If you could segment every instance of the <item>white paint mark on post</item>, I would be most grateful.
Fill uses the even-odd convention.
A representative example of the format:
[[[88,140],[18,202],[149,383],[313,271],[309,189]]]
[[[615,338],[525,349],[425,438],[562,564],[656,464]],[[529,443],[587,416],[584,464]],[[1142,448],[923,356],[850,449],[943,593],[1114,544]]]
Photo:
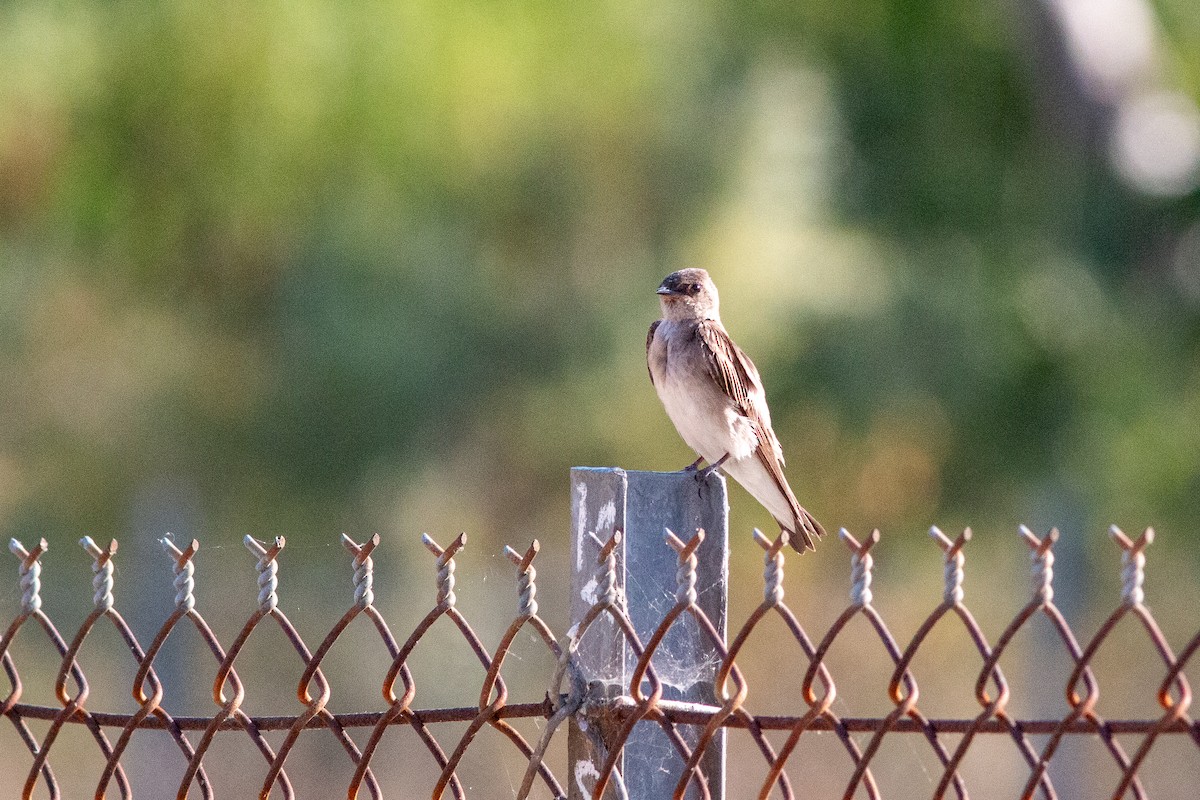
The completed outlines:
[[[616,506],[615,501],[609,500],[600,509],[597,515],[597,530],[616,529]]]
[[[574,486],[577,495],[575,527],[577,531],[586,529],[587,507],[587,484],[580,482]],[[576,562],[575,567],[577,573],[583,570],[584,550],[584,543],[582,537],[575,537],[573,542],[576,554]]]
[[[587,759],[582,759],[575,764],[574,771],[575,784],[578,791],[581,796],[590,798],[591,794],[591,787],[584,784],[585,779],[590,779],[593,787],[599,776],[599,772],[591,760]]]
[[[590,606],[596,604],[598,596],[597,594],[598,582],[593,575],[582,588],[580,592],[580,596],[583,601]]]

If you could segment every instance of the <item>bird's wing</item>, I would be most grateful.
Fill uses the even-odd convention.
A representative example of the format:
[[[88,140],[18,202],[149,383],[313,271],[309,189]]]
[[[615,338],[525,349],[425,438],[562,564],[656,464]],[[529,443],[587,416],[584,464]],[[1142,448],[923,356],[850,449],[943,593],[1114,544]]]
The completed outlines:
[[[814,549],[813,534],[819,538],[824,535],[824,530],[814,518],[800,506],[783,473],[784,460],[781,447],[772,429],[764,391],[759,373],[751,360],[732,340],[718,321],[706,320],[698,325],[697,332],[703,344],[710,375],[730,398],[740,413],[751,421],[758,440],[756,456],[791,507],[794,520],[791,526],[801,541],[791,542],[797,550]]]
[[[732,401],[740,413],[754,423],[760,441],[782,466],[783,462],[782,450],[773,431],[759,372],[751,360],[732,340],[718,321],[704,320],[697,328],[698,334],[703,342],[709,373]]]
[[[662,321],[661,319],[654,321],[649,328],[646,341],[647,359],[647,368],[650,375],[650,379],[652,384],[654,383],[653,371],[649,368],[649,352],[653,342],[656,330]]]

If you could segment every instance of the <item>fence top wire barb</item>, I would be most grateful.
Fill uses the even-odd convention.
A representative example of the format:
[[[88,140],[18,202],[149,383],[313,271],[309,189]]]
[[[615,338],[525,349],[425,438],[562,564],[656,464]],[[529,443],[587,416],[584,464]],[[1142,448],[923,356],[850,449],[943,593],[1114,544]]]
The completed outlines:
[[[674,603],[646,636],[639,635],[630,621],[617,565],[623,532],[589,537],[596,555],[591,606],[561,639],[539,614],[536,559],[542,546],[535,539],[522,552],[506,545],[501,552],[514,569],[516,604],[507,627],[491,651],[456,604],[456,556],[468,543],[461,533],[444,548],[426,534],[420,540],[434,558],[434,605],[401,645],[376,605],[373,552],[382,544],[378,534],[360,543],[343,533],[339,540],[350,557],[352,595],[348,609],[313,651],[279,608],[281,536],[266,544],[246,535],[244,545],[255,559],[257,606],[227,649],[206,624],[196,597],[198,540],[179,546],[169,535],[158,540],[170,563],[174,594],[168,616],[149,647],[144,649],[117,610],[114,539],[104,548],[87,536],[79,542],[91,559],[93,610],[68,642],[43,609],[45,539],[28,549],[14,537],[8,547],[17,560],[20,608],[0,637],[0,660],[11,687],[0,707],[29,755],[21,797],[33,797],[38,783],[52,799],[63,795],[54,769],[70,762],[54,743],[65,725],[84,725],[106,765],[95,790],[99,798],[114,781],[121,798],[134,796],[122,760],[138,731],[165,730],[171,734],[186,768],[176,796],[215,796],[205,759],[216,736],[239,729],[265,761],[260,797],[295,796],[286,761],[303,732],[320,726],[331,731],[355,769],[348,795],[385,793],[372,765],[390,728],[411,726],[440,773],[432,796],[468,796],[457,771],[485,727],[499,732],[510,756],[526,765],[517,797],[527,797],[539,780],[552,797],[566,798],[561,770],[546,762],[549,749],[567,719],[578,719],[608,756],[586,781],[567,767],[570,782],[595,798],[626,791],[619,753],[636,727],[649,724],[659,728],[678,756],[674,797],[712,797],[703,773],[703,754],[717,743],[720,730],[745,731],[761,754],[767,771],[757,795],[794,797],[788,771],[802,768],[789,760],[806,732],[835,731],[852,768],[846,798],[861,785],[871,799],[884,796],[872,769],[886,737],[916,733],[923,737],[942,766],[933,797],[969,796],[961,765],[977,735],[1000,734],[1011,738],[1029,773],[1021,797],[1058,797],[1047,768],[1068,735],[1097,736],[1119,774],[1111,796],[1149,797],[1139,772],[1161,736],[1183,736],[1200,749],[1200,725],[1189,715],[1192,696],[1185,670],[1200,647],[1199,630],[1176,652],[1145,604],[1146,550],[1155,538],[1150,527],[1133,539],[1114,525],[1108,533],[1120,552],[1121,601],[1093,635],[1081,642],[1054,602],[1056,528],[1040,537],[1023,525],[1017,532],[1030,557],[1030,598],[996,639],[990,641],[969,611],[964,590],[970,528],[952,538],[935,527],[929,530],[943,560],[942,599],[907,643],[898,642],[873,602],[876,529],[860,541],[845,528],[838,532],[850,555],[848,606],[822,636],[812,640],[786,601],[784,586],[786,532],[773,539],[754,529],[753,539],[763,551],[762,602],[726,640],[697,604],[697,571],[705,530],[685,537],[663,527],[662,542],[676,556]],[[956,617],[981,658],[971,675],[979,711],[974,717],[933,719],[923,715],[913,662],[933,627],[945,616]],[[807,660],[800,692],[808,709],[799,715],[750,713],[744,705],[750,688],[738,661],[758,623],[769,613],[781,618]],[[1044,617],[1070,660],[1070,675],[1059,675],[1066,706],[1060,715],[1018,720],[1010,714],[1012,691],[999,664],[1019,630],[1036,617]],[[1159,663],[1126,665],[1156,678],[1158,712],[1143,719],[1106,720],[1096,711],[1100,689],[1094,657],[1126,616],[1134,617],[1149,639]],[[408,658],[429,627],[446,616],[484,669],[485,676],[474,706],[418,708],[419,689],[409,669]],[[840,717],[831,708],[839,690],[827,655],[852,618],[865,617],[888,656],[890,712],[880,717]],[[246,714],[246,690],[235,669],[239,654],[258,623],[269,617],[282,629],[302,664],[297,710],[269,716]],[[343,632],[358,616],[366,616],[392,662],[381,682],[384,710],[333,711],[334,695],[321,667]],[[164,691],[154,667],[165,641],[183,619],[197,629],[217,668],[211,696],[217,708],[208,716],[173,716],[164,709]],[[717,705],[667,700],[653,664],[670,630],[685,617],[695,621],[712,647]],[[78,659],[91,629],[107,618],[129,646],[137,671],[130,691],[140,707],[130,715],[89,708],[90,686]],[[634,655],[621,693],[600,698],[588,692],[578,664],[580,640],[603,618],[618,629]],[[529,630],[555,663],[544,698],[512,703],[501,671],[521,630]],[[58,708],[24,703],[25,677],[45,682],[50,673],[19,670],[13,644],[30,621],[49,640],[60,661],[52,683]],[[512,724],[523,717],[542,721],[540,734],[532,744]],[[277,750],[262,737],[271,730],[288,731]],[[346,731],[368,728],[367,744],[360,749]],[[1130,753],[1117,738],[1126,733],[1142,736]],[[464,722],[467,729],[453,737],[442,724]],[[700,732],[685,743],[679,732],[689,725]],[[28,723],[39,720],[50,724],[39,737]],[[788,732],[781,744],[764,735],[771,730]],[[20,759],[8,748],[6,771]],[[1045,736],[1039,747],[1028,737]],[[606,726],[585,724],[603,718]]]

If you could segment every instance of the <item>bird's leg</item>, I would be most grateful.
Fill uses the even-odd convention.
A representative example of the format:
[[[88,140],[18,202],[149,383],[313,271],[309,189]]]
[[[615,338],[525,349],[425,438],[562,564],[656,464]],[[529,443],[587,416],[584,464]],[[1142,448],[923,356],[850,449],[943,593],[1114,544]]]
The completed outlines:
[[[693,472],[697,471],[698,467],[705,459],[703,456],[701,456],[691,464],[685,467],[680,471],[684,472]]]
[[[703,469],[698,471],[697,476],[697,480],[705,480],[714,472],[719,469],[730,456],[731,454],[727,453],[717,461],[711,464]]]

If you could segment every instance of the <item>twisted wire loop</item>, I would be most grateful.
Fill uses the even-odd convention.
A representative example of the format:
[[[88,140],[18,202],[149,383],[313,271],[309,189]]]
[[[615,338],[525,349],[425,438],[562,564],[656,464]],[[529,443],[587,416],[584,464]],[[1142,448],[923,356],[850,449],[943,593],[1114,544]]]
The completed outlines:
[[[557,659],[561,654],[561,650],[551,630],[537,614],[536,591],[536,570],[532,563],[540,549],[540,543],[535,538],[523,555],[506,545],[501,552],[516,566],[518,594],[517,615],[506,631],[490,660],[480,694],[478,705],[479,713],[471,721],[445,766],[433,791],[433,798],[440,798],[471,743],[477,734],[485,725],[489,725],[505,735],[517,748],[527,762],[528,789],[532,787],[534,770],[540,774],[546,786],[555,798],[566,798],[566,793],[547,766],[543,762],[544,750],[538,751],[531,747],[518,731],[499,716],[507,704],[507,690],[499,674],[503,663],[519,632],[528,625],[533,628],[539,639]]]
[[[356,604],[360,606],[369,595],[372,602],[361,606],[361,613],[371,619],[391,659],[391,664],[382,685],[382,696],[390,706],[372,722],[372,728],[348,788],[348,798],[358,798],[363,783],[367,780],[370,762],[376,752],[389,725],[398,723],[410,725],[424,746],[428,750],[440,769],[445,767],[447,760],[445,753],[420,716],[412,710],[411,705],[416,693],[416,686],[407,663],[408,656],[423,634],[443,612],[441,594],[439,590],[439,605],[430,612],[401,647],[395,639],[382,614],[373,604],[370,570],[366,568],[371,550],[363,553],[365,545],[357,546],[347,537],[343,535],[343,543],[354,556],[354,579]],[[465,543],[466,537],[462,533],[448,548],[442,549],[427,536],[422,537],[424,544],[441,559],[450,560]],[[453,775],[450,786],[456,798],[464,797],[461,783]],[[402,694],[398,698],[395,692],[397,679],[403,686]]]
[[[895,707],[882,719],[859,758],[844,795],[847,800],[851,799],[860,784],[866,785],[872,797],[878,797],[878,788],[873,789],[866,782],[869,775],[869,767],[887,734],[896,728],[902,719],[908,718],[925,737],[961,800],[968,796],[965,786],[934,726],[918,709],[919,688],[910,666],[920,647],[939,620],[952,609],[958,607],[963,596],[962,584],[964,558],[960,549],[970,537],[969,529],[952,542],[934,528],[931,533],[944,547],[944,580],[943,601],[923,623],[903,652],[877,610],[868,602],[859,603],[853,588],[850,606],[832,626],[818,650],[818,658],[823,659],[829,647],[847,623],[859,613],[865,616],[894,664],[894,670],[888,685],[889,698]],[[841,536],[852,550],[860,550],[860,562],[865,562],[870,547],[878,541],[878,532],[874,532],[862,547],[847,531]],[[869,586],[864,565],[864,590]]]
[[[514,635],[525,623],[533,626],[541,640],[556,658],[556,672],[546,699],[549,712],[547,725],[537,744],[527,756],[528,764],[516,797],[520,800],[527,798],[534,784],[537,774],[541,773],[556,800],[567,796],[552,774],[546,775],[548,771],[544,761],[546,751],[555,731],[564,719],[578,709],[583,693],[583,681],[578,679],[571,695],[577,702],[559,702],[556,707],[550,697],[551,691],[556,696],[569,662],[570,653],[561,647],[549,626],[537,615],[538,607],[536,600],[535,570],[532,562],[540,547],[536,538],[523,556],[507,545],[503,549],[504,555],[516,566],[518,595],[517,616],[509,630]],[[500,662],[511,640],[507,632],[505,638],[497,649],[496,662]]]
[[[615,625],[641,667],[641,659],[645,651],[626,612],[626,600],[617,577],[617,551],[624,538],[623,532],[617,529],[606,541],[602,541],[592,532],[588,536],[598,547],[595,576],[596,586],[595,601],[582,620],[572,630],[567,655],[573,655],[589,628],[604,615]],[[600,725],[588,725],[584,729],[598,752],[605,755],[602,765],[595,775],[591,794],[592,800],[602,800],[610,782],[614,783],[618,797],[627,797],[623,779],[617,766],[623,751],[623,744],[633,726],[621,731],[619,735],[606,737],[599,732]],[[643,706],[655,704],[661,696],[662,686],[653,668],[648,663],[631,682],[630,694],[636,703]],[[606,709],[596,707],[586,697],[576,713],[586,720]],[[643,695],[641,684],[643,677],[650,682],[650,695]],[[555,675],[556,681],[562,681],[562,668]]]
[[[766,761],[769,771],[762,790],[763,794],[770,793],[772,786],[778,785],[787,800],[794,797],[788,776],[781,770],[791,748],[787,744],[778,754],[743,705],[748,694],[748,685],[743,673],[736,664],[736,659],[760,621],[773,610],[782,617],[807,654],[811,653],[811,648],[805,635],[783,601],[784,557],[781,550],[788,540],[788,533],[782,532],[773,542],[756,529],[752,532],[754,540],[764,551],[764,577],[763,602],[756,608],[727,649],[721,644],[716,645],[722,659],[713,683],[717,697],[723,701],[721,707],[705,727],[696,748],[697,752],[701,752],[715,736],[720,726],[730,719],[736,719],[748,724],[753,740]],[[683,784],[682,779],[676,788],[676,797],[682,797]],[[697,765],[699,759],[695,756],[687,766]],[[715,633],[711,626],[702,623],[702,627]],[[728,685],[732,681],[732,692]]]
[[[1157,738],[1166,730],[1182,722],[1192,731],[1193,740],[1200,744],[1200,740],[1187,714],[1190,707],[1192,696],[1189,683],[1181,671],[1182,659],[1177,659],[1159,626],[1143,603],[1144,591],[1145,548],[1153,542],[1154,530],[1148,527],[1137,540],[1131,540],[1115,525],[1110,528],[1110,535],[1122,550],[1122,605],[1138,618],[1166,667],[1167,673],[1157,692],[1157,699],[1165,712],[1142,740],[1141,744],[1130,760],[1114,793],[1114,798],[1120,798],[1137,780],[1137,772]]]
[[[531,757],[533,750],[518,731],[498,716],[507,702],[508,692],[500,673],[503,657],[511,646],[512,640],[526,620],[519,620],[509,627],[510,634],[502,642],[502,655],[496,658],[492,656],[461,612],[455,607],[456,598],[454,593],[455,553],[465,545],[466,535],[462,533],[450,547],[443,550],[431,537],[423,536],[423,543],[436,556],[438,605],[428,617],[425,629],[440,617],[445,616],[452,620],[485,671],[485,680],[481,690],[478,715],[471,721],[452,754],[441,764],[442,770],[432,794],[433,800],[440,800],[449,785],[457,798],[462,792],[461,784],[455,772],[458,764],[474,737],[484,725],[489,725],[505,736],[527,760]],[[519,563],[528,571],[540,546],[534,542]],[[562,791],[547,770],[543,775],[551,789],[561,795]],[[488,698],[494,694],[490,703]]]
[[[268,548],[248,535],[243,540],[249,552],[259,557],[257,563],[259,593],[258,598],[259,607],[228,654],[222,667],[231,666],[257,623],[266,617],[272,618],[298,655],[305,666],[297,692],[298,700],[307,707],[296,719],[271,762],[259,794],[261,800],[269,798],[273,785],[280,784],[286,797],[289,791],[282,786],[283,765],[302,728],[314,717],[319,717],[356,765],[361,761],[361,753],[340,722],[325,708],[330,696],[329,684],[306,644],[286,615],[278,606],[278,570],[277,557],[286,544],[284,537],[276,537],[274,544]],[[365,777],[372,797],[379,798],[381,793],[373,775],[368,769]],[[309,690],[315,681],[317,694],[313,695]]]
[[[314,653],[310,654],[307,647],[284,614],[277,607],[277,571],[274,558],[259,561],[260,610],[267,610],[275,618],[305,664],[297,690],[298,699],[306,707],[296,717],[270,765],[260,790],[260,798],[268,798],[272,785],[282,773],[286,759],[310,720],[319,717],[333,733],[357,766],[365,761],[353,741],[326,707],[331,695],[329,684],[319,665],[350,622],[373,603],[373,564],[370,553],[381,543],[378,534],[374,534],[368,541],[360,545],[343,533],[340,541],[352,556],[354,601],[351,607],[334,626]],[[364,766],[364,777],[372,797],[379,799],[382,793],[369,766]],[[252,551],[260,551],[262,546],[255,542]],[[315,680],[317,695],[310,692]]]
[[[1052,548],[1059,538],[1059,530],[1053,529],[1041,540],[1023,524],[1017,531],[1030,549],[1032,597],[998,638],[996,646],[988,652],[981,636],[972,635],[984,656],[984,663],[975,683],[975,696],[982,709],[981,713],[970,723],[951,759],[951,765],[956,769],[965,756],[974,738],[991,719],[995,718],[1011,735],[1034,777],[1026,788],[1029,796],[1040,787],[1044,800],[1056,800],[1057,795],[1040,757],[1019,726],[1005,710],[1011,693],[999,667],[999,661],[1014,637],[1038,611],[1044,611],[1054,623],[1053,588],[1052,584],[1054,556]],[[934,794],[935,799],[944,796],[948,781],[944,774]],[[998,690],[994,698],[987,693],[987,684],[990,679]]]
[[[466,534],[462,533],[444,549],[426,534],[422,534],[422,543],[435,556],[437,575],[437,605],[419,622],[402,647],[388,646],[393,659],[382,685],[383,697],[390,705],[373,727],[363,751],[363,758],[359,763],[351,781],[348,797],[356,798],[366,774],[367,765],[377,749],[388,727],[398,721],[411,724],[441,770],[445,770],[448,760],[444,750],[410,707],[416,693],[416,685],[406,661],[426,631],[439,619],[453,610],[456,599],[454,592],[454,555],[466,544]],[[456,774],[450,773],[449,785],[456,800],[460,800],[466,795]],[[401,696],[395,694],[397,678],[404,686]]]
[[[53,771],[40,745],[17,708],[23,691],[22,683],[9,649],[20,628],[31,618],[38,622],[62,658],[67,646],[43,612],[40,594],[41,556],[48,548],[46,540],[42,539],[29,551],[18,539],[11,538],[8,548],[19,561],[18,574],[22,592],[20,612],[0,638],[0,659],[11,686],[11,691],[0,705],[0,712],[9,718],[26,748],[35,759],[42,758],[41,774],[44,785],[52,800],[58,800],[60,793]],[[83,680],[81,671],[73,674],[78,683]],[[94,737],[100,729],[91,727]],[[27,786],[26,797],[31,794]]]
[[[1164,691],[1167,687],[1175,682],[1200,646],[1200,632],[1199,630],[1181,651],[1176,659],[1175,664],[1168,672],[1159,688],[1160,703]],[[1187,732],[1200,748],[1200,721],[1192,720],[1186,713],[1186,709],[1182,709],[1179,713],[1179,717]]]
[[[158,541],[172,564],[173,584],[176,591],[174,610],[160,629],[147,653],[143,668],[147,668],[181,620],[187,619],[209,650],[220,670],[226,659],[226,652],[207,622],[196,607],[195,596],[194,559],[200,544],[194,539],[181,551],[169,535]],[[239,707],[245,691],[239,676],[230,663],[224,678],[216,683],[213,690],[214,701],[220,708],[221,721],[232,718],[235,725],[242,728],[269,765],[275,753],[263,736],[258,725]],[[203,798],[211,798],[213,794],[202,760],[212,740],[212,736],[203,736],[194,749],[186,739],[179,744],[189,756],[188,764],[177,791],[177,798],[188,798],[193,782],[199,787]],[[286,776],[281,776],[281,788],[286,797],[292,797],[292,790]],[[140,673],[135,680],[135,700],[141,681]],[[227,700],[223,692],[227,684],[233,695]],[[206,732],[212,721],[206,719],[200,728]],[[133,726],[126,724],[126,730],[132,730]]]
[[[706,624],[716,640],[720,639],[708,618],[702,614],[696,604],[696,550],[706,537],[701,528],[685,544],[668,529],[664,529],[664,540],[676,551],[678,563],[676,575],[676,603],[665,615],[643,647],[634,635],[630,640],[631,648],[638,657],[629,681],[630,694],[635,704],[632,712],[626,715],[617,733],[617,741],[625,742],[632,733],[635,725],[656,709],[662,694],[662,685],[652,667],[651,659],[669,630],[683,613],[690,611],[703,630]],[[669,740],[686,762],[680,781],[674,792],[675,798],[682,798],[690,781],[696,786],[701,798],[708,800],[711,796],[705,779],[697,764],[704,747],[690,748],[673,724],[662,716],[655,718]],[[619,755],[619,748],[610,748],[605,767],[611,769]],[[598,780],[592,796],[598,800],[603,796],[604,788]],[[650,695],[642,694],[642,681],[649,681]],[[623,608],[618,611],[629,622]],[[633,627],[630,621],[625,630],[632,631]]]
[[[698,558],[695,553],[706,536],[704,530],[698,528],[696,532],[687,542],[683,542],[670,529],[664,528],[664,540],[676,552],[678,564],[676,575],[676,605],[672,608],[660,629],[662,633],[656,632],[647,648],[653,650],[676,618],[686,612],[692,617],[723,664],[730,657],[723,638],[710,618],[697,603],[698,595],[696,590]],[[694,745],[690,756],[685,763],[673,792],[674,800],[682,800],[690,783],[694,783],[703,797],[709,796],[708,782],[698,766],[704,756],[708,745],[715,736],[716,729],[705,726]],[[739,669],[735,680],[746,684]]]
[[[41,743],[23,787],[23,798],[31,797],[50,750],[64,724],[75,718],[82,720],[90,729],[107,763],[115,764],[116,779],[122,798],[132,797],[130,787],[123,770],[114,758],[111,745],[95,719],[84,707],[91,690],[76,659],[85,640],[97,622],[103,617],[111,618],[131,645],[136,645],[136,641],[113,608],[113,572],[112,557],[118,548],[115,540],[105,549],[100,548],[90,537],[85,536],[79,543],[93,558],[94,609],[87,617],[69,646],[59,648],[62,659],[55,683],[55,695],[63,707],[55,716]],[[75,682],[77,692],[73,697],[67,693],[68,676]],[[138,646],[134,652],[135,658],[140,660],[142,655]],[[56,647],[63,641],[54,635]]]
[[[1032,550],[1034,596],[1004,632],[993,649],[962,600],[962,567],[964,559],[960,544],[969,540],[969,529],[954,543],[934,527],[935,537],[946,555],[946,561],[955,565],[953,570],[948,570],[944,598],[945,602],[953,602],[953,609],[962,622],[984,662],[975,684],[975,697],[982,710],[969,724],[952,756],[934,793],[935,800],[942,799],[975,737],[989,720],[996,719],[1008,732],[1031,771],[1035,770],[1039,762],[1038,756],[1031,742],[1005,709],[1010,697],[1010,688],[998,663],[1009,642],[1026,621],[1053,596],[1051,583],[1053,555],[1050,549],[1059,535],[1054,529],[1042,541],[1022,526],[1021,533]],[[1045,800],[1055,800],[1056,794],[1047,774],[1043,771],[1037,783]],[[994,697],[988,693],[989,680],[995,691]]]
[[[837,734],[851,758],[855,769],[844,797],[851,798],[861,783],[871,800],[878,800],[881,796],[873,774],[870,769],[870,760],[876,750],[863,751],[857,742],[851,737],[844,721],[838,718],[829,708],[836,696],[836,688],[824,661],[835,640],[854,618],[861,615],[867,619],[894,663],[899,662],[899,649],[882,619],[873,606],[873,594],[870,588],[873,578],[874,558],[870,551],[881,540],[880,531],[874,530],[861,544],[846,528],[839,529],[839,538],[851,552],[851,580],[850,603],[834,622],[809,656],[809,665],[802,683],[805,700],[812,706],[816,696],[813,690],[813,681],[819,676],[824,688],[821,714]],[[915,694],[915,681],[908,694]],[[766,798],[766,785],[760,798]],[[798,737],[797,731],[793,728],[793,736]],[[898,719],[901,714],[893,712]]]
[[[507,690],[497,668],[493,674],[493,658],[462,614],[456,608],[454,555],[466,544],[466,533],[459,535],[448,547],[443,548],[427,535],[422,535],[422,542],[436,558],[437,604],[416,627],[404,645],[396,651],[383,687],[384,697],[391,705],[374,727],[363,752],[368,758],[377,748],[388,725],[399,719],[412,723],[442,771],[433,797],[441,797],[448,786],[456,798],[464,798],[464,791],[455,771],[458,761],[474,736],[484,724],[490,724],[506,736],[528,758],[532,750],[522,736],[507,723],[497,718],[507,699]],[[485,686],[480,704],[482,721],[476,716],[477,724],[470,728],[452,757],[448,758],[437,742],[409,708],[417,690],[407,665],[408,657],[427,630],[444,615],[452,621],[490,678]],[[364,767],[361,763],[351,783],[350,796],[356,796]],[[401,697],[395,696],[395,681],[399,676],[406,689]],[[486,699],[494,690],[496,698],[489,707]]]
[[[217,732],[231,718],[236,719],[248,733],[269,765],[275,762],[276,753],[262,736],[259,729],[241,708],[245,695],[245,688],[234,667],[237,658],[258,623],[273,611],[277,601],[274,593],[277,588],[275,558],[286,544],[284,537],[277,537],[268,549],[247,534],[242,543],[258,558],[259,606],[243,626],[228,651],[224,650],[209,627],[193,609],[189,616],[219,662],[212,690],[213,701],[219,707],[205,728],[185,771],[176,797],[181,800],[188,797],[190,785],[198,776],[202,768],[202,760]],[[281,771],[276,778],[276,783],[285,798],[291,799],[294,795],[290,780]],[[224,691],[227,684],[231,693],[227,698]]]
[[[607,541],[601,542],[593,532],[588,536],[598,547],[594,578],[597,589],[594,601],[582,620],[568,630],[566,647],[558,647],[558,657],[555,670],[549,685],[547,696],[552,705],[552,712],[532,755],[516,799],[527,800],[535,780],[537,763],[541,762],[553,737],[563,722],[583,711],[587,698],[587,682],[575,659],[581,642],[591,625],[621,601],[616,574],[617,566],[616,551],[623,538],[622,530],[615,530]],[[589,725],[584,730],[600,752],[604,752],[605,744]],[[569,677],[570,681],[569,691],[560,695],[563,681]]]
[[[578,634],[581,638],[585,630],[599,615],[597,611],[605,612],[620,631],[636,661],[629,679],[628,692],[633,705],[624,713],[616,730],[604,741],[599,742],[599,751],[605,753],[605,758],[596,776],[591,795],[593,800],[602,800],[610,782],[617,778],[617,793],[624,798],[626,794],[617,766],[623,754],[623,747],[637,723],[654,711],[662,698],[663,684],[651,662],[654,651],[683,609],[678,603],[669,611],[646,645],[642,643],[628,614],[624,593],[620,590],[616,573],[616,548],[623,534],[616,532],[607,542],[601,543],[592,535],[600,549],[597,560],[600,567],[597,571],[598,600],[582,621]],[[683,760],[688,763],[694,755],[671,720],[662,715],[655,715],[655,720]],[[699,775],[698,787],[704,800],[710,797],[706,784]],[[689,551],[689,556],[704,538],[699,532]],[[585,703],[582,713],[586,716],[590,711]],[[684,769],[685,776],[698,771]],[[643,688],[643,682],[649,688],[648,694]],[[590,731],[597,727],[588,725]]]
[[[160,719],[171,734],[186,760],[190,762],[195,757],[195,750],[176,721],[161,706],[164,694],[162,685],[153,669],[153,662],[176,624],[194,608],[194,566],[191,560],[199,548],[199,543],[193,539],[184,551],[180,551],[168,538],[160,540],[173,562],[176,592],[175,609],[161,628],[144,654],[129,628],[113,609],[110,615],[139,663],[131,692],[139,708],[121,731],[97,786],[96,797],[104,797],[108,786],[133,735],[151,715]],[[196,781],[204,800],[211,800],[213,793],[206,772],[201,767],[197,772]],[[108,569],[97,571],[97,578],[104,574],[106,602],[111,609],[111,557],[105,562]],[[97,600],[101,599],[101,587],[97,587]]]
[[[1099,696],[1099,686],[1091,666],[1095,654],[1123,617],[1131,610],[1141,607],[1144,559],[1141,552],[1153,539],[1153,531],[1149,529],[1134,543],[1113,525],[1109,532],[1127,556],[1136,546],[1135,570],[1123,569],[1122,603],[1101,626],[1085,648],[1080,648],[1067,622],[1051,601],[1044,606],[1076,664],[1066,684],[1066,698],[1071,709],[1051,734],[1043,748],[1038,764],[1031,774],[1022,793],[1022,798],[1031,798],[1034,793],[1034,785],[1045,773],[1051,759],[1067,733],[1081,719],[1092,724],[1121,772],[1121,791],[1113,796],[1118,799],[1131,789],[1136,800],[1148,797],[1136,771],[1137,764],[1132,762],[1110,728],[1095,709]],[[1128,558],[1123,558],[1126,568],[1131,563]],[[1149,614],[1142,608],[1144,621]],[[1081,683],[1084,694],[1080,695]]]
[[[555,671],[547,695],[553,699],[553,711],[533,753],[539,760],[544,755],[554,734],[565,720],[573,716],[581,717],[580,729],[599,753],[607,754],[602,769],[589,775],[594,781],[591,797],[597,800],[602,797],[611,782],[619,797],[626,796],[622,777],[616,763],[622,751],[624,738],[606,740],[599,732],[599,725],[591,725],[586,722],[596,711],[605,711],[589,701],[587,681],[576,660],[580,644],[590,628],[606,615],[622,634],[639,660],[644,651],[624,610],[625,601],[617,576],[617,552],[625,535],[618,528],[603,542],[592,532],[587,536],[597,547],[593,579],[596,589],[592,604],[581,620],[568,630],[566,646],[561,648]],[[517,796],[521,800],[528,797],[533,781],[535,762],[531,759]],[[661,685],[652,668],[647,665],[644,671],[652,683],[650,698],[661,696]],[[571,689],[565,694],[559,694],[563,682],[569,676]],[[586,792],[581,775],[576,774],[576,781],[581,792]],[[645,703],[639,684],[636,697]]]

